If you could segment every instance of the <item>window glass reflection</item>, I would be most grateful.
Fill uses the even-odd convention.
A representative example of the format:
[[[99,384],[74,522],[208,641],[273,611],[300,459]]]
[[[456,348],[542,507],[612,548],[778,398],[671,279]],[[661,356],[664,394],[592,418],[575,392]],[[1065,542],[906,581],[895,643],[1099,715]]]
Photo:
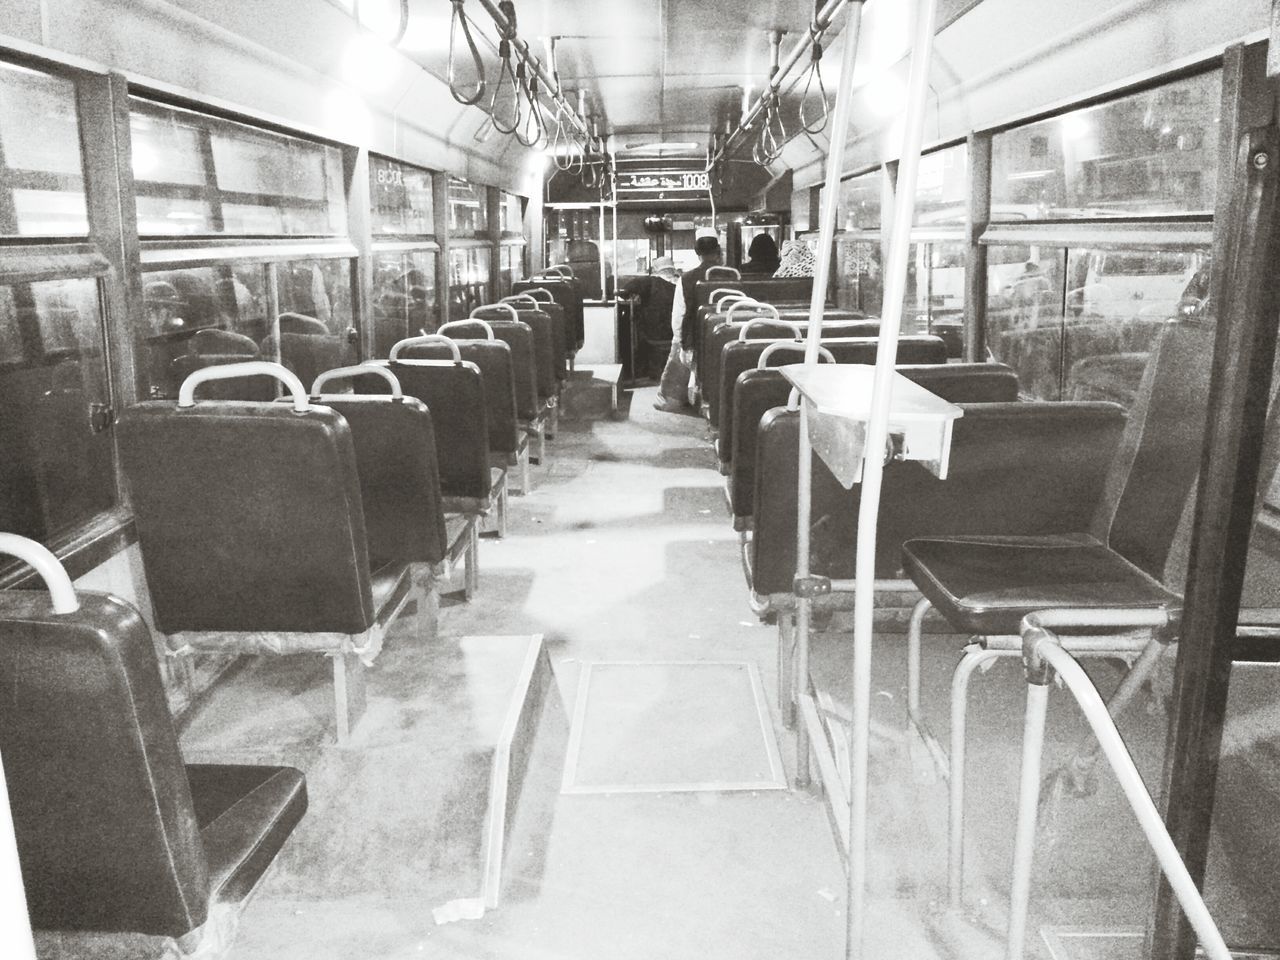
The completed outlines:
[[[0,62],[0,236],[83,236],[89,233],[74,84],[69,80]]]
[[[337,147],[276,133],[198,113],[134,98],[131,102],[130,127],[140,235],[163,236],[194,234],[232,234],[244,236],[337,235],[346,232],[341,152]]]
[[[987,347],[993,358],[1016,369],[1024,395],[1043,400],[1112,400],[1127,407],[1132,403],[1142,376],[1150,347],[1161,325],[1169,319],[1202,310],[1210,281],[1208,251],[1188,252],[1043,248],[1004,245],[991,247],[989,273]]]
[[[466,319],[472,310],[488,302],[488,291],[491,272],[491,254],[490,249],[479,247],[457,248],[450,251],[449,266],[449,320]]]
[[[1222,71],[1217,70],[998,134],[993,138],[992,217],[996,221],[1213,213]]]
[[[435,278],[437,253],[429,251],[413,251],[405,253],[376,252],[374,258],[374,287],[373,308],[375,357],[386,358],[392,346],[399,340],[425,333],[433,333],[439,326]]]
[[[837,230],[877,229],[880,225],[883,169],[870,172],[841,182],[837,216]]]
[[[0,433],[0,529],[46,542],[115,505],[116,491],[109,432],[104,432],[108,395],[98,285],[93,279],[69,279],[0,286]]]
[[[853,241],[843,239],[837,243],[839,269],[837,279],[837,305],[842,308],[860,311],[870,316],[880,316],[882,309],[883,295],[882,253],[879,239]]]
[[[915,224],[920,225],[945,224],[962,224],[966,221],[967,191],[967,144],[961,144],[920,156],[915,202]]]
[[[525,247],[521,244],[504,244],[499,250],[499,263],[498,288],[502,295],[508,294],[511,290],[513,283],[524,276],[524,257]]]
[[[509,236],[520,236],[523,232],[523,203],[519,196],[504,192],[503,191],[499,210],[500,216],[500,228],[503,234]]]
[[[370,180],[373,214],[373,231],[375,236],[432,236],[435,232],[431,172],[422,168],[376,156],[370,156]]]
[[[449,226],[451,235],[471,237],[484,235],[488,230],[488,218],[486,204],[486,191],[484,187],[475,186],[460,178],[450,177],[448,184]]]

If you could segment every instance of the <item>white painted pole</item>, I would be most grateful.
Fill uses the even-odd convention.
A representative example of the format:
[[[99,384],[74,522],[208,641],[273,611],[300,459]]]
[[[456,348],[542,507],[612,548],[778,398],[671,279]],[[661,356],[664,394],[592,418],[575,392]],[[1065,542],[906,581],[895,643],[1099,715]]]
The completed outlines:
[[[895,205],[889,264],[884,272],[886,286],[874,375],[870,418],[867,425],[855,561],[855,605],[854,620],[849,857],[846,958],[860,957],[866,923],[867,805],[876,538],[891,392],[905,292],[909,245],[922,140],[936,13],[934,0],[918,0],[898,182],[899,202]]]
[[[821,320],[824,314],[834,239],[842,161],[850,119],[852,99],[852,82],[860,33],[862,1],[856,0],[848,5],[840,78],[837,88],[829,151],[827,155],[822,207],[819,222],[819,251],[816,257],[804,363],[818,364]],[[808,435],[807,409],[802,403],[800,417],[798,483],[796,576],[804,579],[810,574],[811,470],[812,447]],[[797,698],[808,693],[811,599],[797,598],[795,673]],[[796,727],[797,757],[796,785],[807,785],[809,778],[809,745],[806,725],[799,723]]]
[[[19,862],[7,787],[2,766],[0,762],[0,955],[13,960],[35,960],[36,956]]]

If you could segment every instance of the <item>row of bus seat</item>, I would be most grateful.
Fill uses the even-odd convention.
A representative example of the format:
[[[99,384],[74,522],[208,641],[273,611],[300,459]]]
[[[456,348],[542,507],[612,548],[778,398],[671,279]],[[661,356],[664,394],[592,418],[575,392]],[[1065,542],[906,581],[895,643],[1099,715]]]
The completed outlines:
[[[559,310],[536,309],[527,293],[436,334],[400,342],[385,359],[326,371],[307,390],[290,369],[263,361],[221,362],[192,371],[174,401],[146,401],[122,412],[117,430],[148,589],[162,646],[181,671],[196,653],[325,654],[333,661],[337,739],[346,741],[364,706],[364,668],[375,660],[391,622],[416,601],[415,638],[424,644],[436,637],[439,579],[465,563],[464,592],[469,599],[477,587],[480,522],[503,506],[503,473],[535,441],[543,461],[573,343]],[[196,950],[218,922],[215,912],[244,899],[306,809],[302,773],[286,767],[183,765],[151,634],[134,609],[110,596],[85,595],[67,616],[52,616],[50,597],[31,591],[0,591],[0,686],[0,750],[5,755],[33,925],[60,933],[90,931],[171,938],[181,952]],[[269,382],[283,382],[287,395],[276,402]]]

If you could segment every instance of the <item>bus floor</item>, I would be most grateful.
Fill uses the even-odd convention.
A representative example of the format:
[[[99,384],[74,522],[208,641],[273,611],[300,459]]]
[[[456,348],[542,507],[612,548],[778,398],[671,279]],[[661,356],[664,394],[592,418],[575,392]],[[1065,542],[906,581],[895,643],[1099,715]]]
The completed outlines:
[[[245,758],[235,743],[296,736],[295,748],[264,749],[261,759],[295,762],[307,771],[312,809],[242,914],[230,960],[351,960],[428,957],[486,960],[626,960],[832,958],[844,956],[845,878],[822,794],[814,789],[598,794],[558,794],[568,728],[584,663],[744,661],[757,666],[786,775],[795,773],[794,735],[781,727],[775,695],[776,631],[750,614],[719,476],[701,419],[653,411],[651,388],[624,394],[621,414],[609,417],[607,393],[576,379],[547,466],[536,468],[533,493],[511,500],[508,537],[483,541],[480,590],[470,605],[448,596],[442,604],[439,645],[478,635],[544,635],[556,682],[533,751],[506,863],[501,905],[478,919],[436,924],[431,908],[468,894],[470,839],[451,836],[448,824],[473,820],[462,792],[428,803],[422,770],[440,744],[463,737],[445,705],[430,702],[413,681],[431,666],[401,620],[371,673],[364,749],[323,746],[315,731],[297,733],[298,698],[312,696],[323,721],[327,670],[304,674],[276,660],[274,680],[244,669],[214,691],[184,731],[184,748],[199,759]],[[946,910],[946,788],[897,744],[877,751],[871,771],[870,920],[864,957],[917,959],[997,956],[1013,829],[1023,690],[1017,665],[1009,662],[976,679],[971,699],[966,908],[958,914]],[[1089,799],[1056,799],[1035,877],[1035,924],[1141,924],[1149,896],[1150,859],[1137,828],[1101,768],[1099,791]],[[874,708],[879,719],[901,727],[906,644],[897,626],[877,637]],[[946,690],[961,638],[934,634],[926,648],[926,696],[938,734],[946,736]],[[1163,716],[1148,696],[1123,727],[1150,783],[1159,775]],[[850,619],[839,613],[815,642],[817,679],[841,690]],[[1051,714],[1045,772],[1064,761],[1083,729],[1061,693]],[[1214,874],[1219,903],[1233,903],[1230,870]],[[1119,678],[1119,669],[1106,663],[1090,667],[1103,687]],[[463,777],[482,792],[488,768],[464,765]],[[369,802],[337,803],[332,795],[347,792]]]

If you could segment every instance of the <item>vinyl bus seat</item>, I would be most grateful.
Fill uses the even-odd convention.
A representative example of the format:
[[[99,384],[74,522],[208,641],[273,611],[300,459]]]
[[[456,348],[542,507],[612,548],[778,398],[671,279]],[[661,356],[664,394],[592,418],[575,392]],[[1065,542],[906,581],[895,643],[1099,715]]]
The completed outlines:
[[[448,578],[460,563],[470,572],[478,549],[478,521],[464,514],[445,516],[434,428],[428,407],[416,398],[403,396],[399,383],[387,368],[368,363],[324,372],[311,386],[311,401],[337,411],[347,422],[353,438],[362,499],[370,565],[375,569],[396,561],[414,564],[414,579],[419,589],[418,632],[421,641],[430,642],[438,636],[439,581]],[[336,381],[367,378],[370,371],[390,385],[391,394],[326,393],[323,388]]]
[[[583,347],[585,330],[583,310],[583,295],[572,276],[558,275],[549,271],[512,284],[512,293],[532,292],[540,288],[550,294],[555,303],[561,306],[564,313],[570,357]]]
[[[722,432],[719,443],[731,445],[728,490],[735,531],[751,530],[753,524],[757,449],[760,421],[772,408],[786,406],[793,387],[775,366],[758,366],[740,374],[735,387],[732,415],[725,420],[732,425],[727,436]],[[1018,380],[1012,369],[1002,364],[944,364],[938,365],[897,365],[898,372],[925,385],[932,392],[953,402],[976,403],[1005,403],[1018,401]],[[796,362],[803,356],[803,344],[784,343],[774,348],[776,358]],[[840,359],[824,346],[833,363]],[[872,362],[865,358],[853,362]]]
[[[169,381],[172,386],[167,392],[169,396],[176,396],[178,388],[193,372],[207,366],[231,364],[260,359],[262,355],[258,345],[249,337],[236,332],[208,326],[196,332],[188,341],[190,352],[175,356],[169,363]],[[275,398],[275,387],[270,380],[258,379],[244,380],[211,381],[206,388],[208,399],[239,399],[266,402]]]
[[[713,306],[699,308],[694,339],[695,371],[700,386],[708,381],[700,367],[716,363],[719,347],[710,345],[714,332],[721,324],[746,322],[755,317],[768,317],[780,322],[807,329],[808,309],[807,304],[803,309],[777,305],[749,299],[734,300],[724,296]],[[843,322],[851,324],[861,321],[866,324],[867,335],[874,336],[878,331],[878,319],[862,317],[848,317],[849,310],[824,309],[823,322]],[[851,331],[848,335],[863,335]]]
[[[568,380],[568,370],[577,349],[572,340],[572,335],[564,308],[552,298],[550,291],[540,286],[503,297],[498,303],[510,304],[518,310],[530,310],[545,314],[551,318],[552,340],[555,359],[555,375],[558,380],[563,381]]]
[[[413,340],[402,341],[392,349],[403,359],[444,359],[450,356],[450,347],[441,340],[446,337],[452,341],[463,360],[474,364],[480,369],[483,380],[491,466],[504,472],[501,481],[509,490],[509,467],[520,467],[521,481],[520,493],[526,492],[529,484],[529,436],[520,426],[517,410],[515,370],[511,350],[505,341],[498,339],[485,321],[467,320],[444,323],[431,340],[415,345]],[[505,536],[505,509],[500,515],[499,536]],[[479,339],[459,338],[460,331],[480,334]]]
[[[362,497],[380,492],[361,488],[351,427],[335,409],[310,404],[300,381],[278,364],[256,363],[202,370],[184,382],[178,402],[144,402],[124,410],[117,425],[122,466],[129,486],[144,568],[159,629],[182,666],[193,653],[325,654],[333,660],[338,740],[345,743],[364,706],[364,669],[376,658],[390,624],[416,594],[421,612],[431,606],[427,586],[417,578],[418,555],[395,556],[380,565],[372,564]],[[272,375],[289,386],[293,404],[194,400],[195,390],[205,378]]]
[[[459,352],[449,360],[417,360],[400,358],[394,346],[391,359],[372,362],[390,370],[399,382],[405,395],[420,399],[430,411],[434,428],[441,489],[447,518],[462,514],[478,523],[496,513],[499,526],[504,522],[506,494],[504,471],[491,467],[484,384],[480,369],[473,363],[463,361]],[[478,553],[468,558],[466,595],[469,600],[478,586]],[[375,392],[384,388],[371,377],[361,377],[357,382],[360,392]],[[448,338],[439,338],[439,342],[453,344]],[[410,338],[409,343],[420,342],[423,338]]]
[[[717,436],[723,428],[737,376],[745,370],[754,368],[767,345],[762,340],[785,339],[800,343],[807,339],[808,324],[794,321],[773,321],[786,324],[796,333],[789,337],[759,336],[759,327],[765,322],[756,320],[745,324],[725,323],[718,325],[710,335],[703,391],[707,398],[710,423]],[[823,321],[819,335],[822,341],[872,341],[879,335],[879,321],[840,321],[828,323]],[[939,360],[934,348],[921,346],[928,341],[900,337],[900,348],[909,342],[907,349],[911,356],[902,358],[904,363],[932,363],[945,361],[945,353]],[[779,356],[771,364],[776,365],[799,362],[793,354],[789,357]],[[727,444],[723,457],[727,457],[729,450]],[[874,362],[855,360],[851,362]]]
[[[13,553],[35,563],[52,590],[0,590],[0,740],[28,910],[39,943],[49,935],[65,949],[108,935],[153,938],[185,955],[234,926],[235,915],[307,810],[304,774],[288,766],[184,765],[148,627],[134,608],[111,595],[76,591],[55,557],[38,544],[6,533],[0,539],[0,553]]]
[[[923,618],[931,606],[957,631],[975,638],[965,647],[953,681],[950,766],[952,869],[952,892],[958,896],[961,868],[966,703],[969,680],[977,668],[1000,656],[1021,656],[1020,623],[1026,614],[1045,609],[1153,608],[1163,610],[1173,625],[1180,619],[1181,597],[1163,582],[1169,551],[1200,462],[1213,351],[1213,325],[1196,319],[1168,321],[1155,341],[1126,428],[1097,497],[1082,503],[1090,515],[1059,531],[1030,531],[1012,538],[990,525],[940,535],[919,534],[903,543],[902,556],[906,572],[923,594],[913,613],[908,634],[911,665],[908,681],[909,715],[927,744],[933,739],[919,710],[919,665]],[[1176,638],[1176,628],[1139,634],[1103,627],[1082,631],[1089,646],[1080,647],[1080,635],[1061,637],[1063,648],[1078,655],[1135,658],[1144,665],[1154,664],[1159,646]],[[1059,482],[1068,482],[1079,466],[1064,462],[1059,469]]]
[[[540,407],[539,420],[543,423],[543,437],[553,437],[558,426],[558,409],[561,390],[568,377],[567,358],[558,345],[565,342],[566,333],[562,324],[553,316],[534,306],[531,300],[519,301],[528,295],[519,294],[507,301],[479,306],[472,311],[471,318],[485,320],[511,320],[527,324],[534,334],[536,381]]]

